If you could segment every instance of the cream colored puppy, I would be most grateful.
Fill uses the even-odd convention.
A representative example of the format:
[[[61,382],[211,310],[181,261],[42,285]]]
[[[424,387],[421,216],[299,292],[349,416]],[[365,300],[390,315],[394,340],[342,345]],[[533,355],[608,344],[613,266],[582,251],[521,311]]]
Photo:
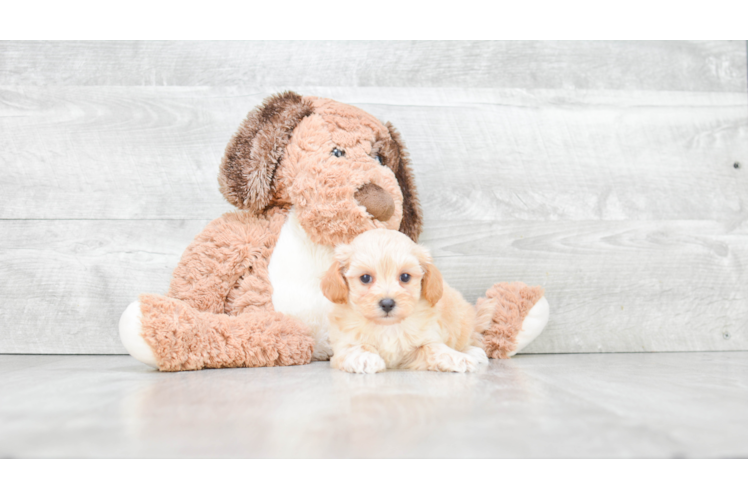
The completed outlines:
[[[361,234],[350,243],[335,248],[335,261],[322,280],[322,292],[335,305],[330,315],[329,337],[333,351],[331,366],[345,371],[359,373],[374,373],[390,368],[462,372],[475,370],[478,364],[488,362],[480,333],[489,327],[494,306],[489,300],[482,303],[479,311],[464,300],[460,293],[445,284],[428,251],[397,230],[375,229]]]

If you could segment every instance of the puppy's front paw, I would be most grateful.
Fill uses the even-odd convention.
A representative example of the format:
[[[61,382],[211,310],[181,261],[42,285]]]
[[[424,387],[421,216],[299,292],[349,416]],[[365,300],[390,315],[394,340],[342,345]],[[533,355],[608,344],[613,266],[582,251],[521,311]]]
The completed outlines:
[[[438,352],[435,357],[433,368],[439,371],[448,371],[461,373],[468,372],[472,372],[476,370],[478,363],[476,359],[466,354],[451,349]]]
[[[488,364],[489,360],[484,350],[479,347],[471,346],[464,351],[464,355],[465,354],[475,360],[477,364]]]
[[[357,350],[348,353],[342,363],[338,366],[341,370],[353,373],[377,373],[385,370],[386,366],[385,362],[378,354],[360,349],[355,349]]]

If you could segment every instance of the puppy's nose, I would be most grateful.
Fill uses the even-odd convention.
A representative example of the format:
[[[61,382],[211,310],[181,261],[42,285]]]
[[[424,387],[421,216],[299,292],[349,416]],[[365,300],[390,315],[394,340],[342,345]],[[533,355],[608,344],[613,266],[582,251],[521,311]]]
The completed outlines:
[[[383,299],[379,302],[380,308],[386,312],[384,313],[389,313],[395,306],[396,304],[394,300],[389,298],[385,299]]]
[[[381,187],[373,183],[369,183],[358,189],[354,196],[360,205],[364,206],[369,213],[373,218],[384,222],[390,219],[394,213],[395,209],[395,204],[393,198]]]

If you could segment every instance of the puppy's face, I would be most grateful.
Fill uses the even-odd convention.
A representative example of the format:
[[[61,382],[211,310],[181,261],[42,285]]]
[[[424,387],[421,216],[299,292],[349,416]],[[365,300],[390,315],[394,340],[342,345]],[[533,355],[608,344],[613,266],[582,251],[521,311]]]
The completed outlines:
[[[428,251],[400,232],[386,229],[375,229],[359,235],[349,245],[339,245],[336,249],[336,260],[322,280],[322,291],[328,299],[337,304],[346,304],[368,320],[380,324],[392,324],[400,322],[411,314],[419,300],[426,299],[432,307],[441,298],[443,286],[441,275],[434,265]]]

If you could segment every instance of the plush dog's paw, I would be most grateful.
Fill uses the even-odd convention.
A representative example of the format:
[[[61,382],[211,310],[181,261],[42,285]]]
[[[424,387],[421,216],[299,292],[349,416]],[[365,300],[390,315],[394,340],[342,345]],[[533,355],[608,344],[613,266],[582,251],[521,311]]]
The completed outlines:
[[[471,346],[466,349],[463,353],[475,360],[477,364],[487,364],[489,361],[487,356],[484,350],[479,347]]]
[[[527,314],[522,323],[522,327],[518,333],[516,339],[517,344],[515,349],[507,355],[512,356],[523,349],[535,339],[538,337],[548,323],[549,315],[549,304],[545,297],[541,297],[537,302],[530,310]]]
[[[385,361],[378,354],[361,349],[355,349],[347,353],[344,360],[338,366],[339,369],[352,373],[377,373],[385,370],[386,366]]]
[[[485,298],[479,299],[476,305],[476,310],[480,319],[485,319],[485,311],[493,304],[494,311],[490,324],[483,333],[483,346],[486,353],[490,358],[506,359],[520,351],[541,334],[548,321],[549,315],[549,307],[542,288],[538,286],[529,286],[522,283],[498,283],[488,290]]]
[[[135,301],[128,306],[121,316],[119,323],[119,332],[121,341],[129,354],[139,361],[154,368],[158,368],[158,364],[151,348],[142,337],[142,314],[139,301]]]

